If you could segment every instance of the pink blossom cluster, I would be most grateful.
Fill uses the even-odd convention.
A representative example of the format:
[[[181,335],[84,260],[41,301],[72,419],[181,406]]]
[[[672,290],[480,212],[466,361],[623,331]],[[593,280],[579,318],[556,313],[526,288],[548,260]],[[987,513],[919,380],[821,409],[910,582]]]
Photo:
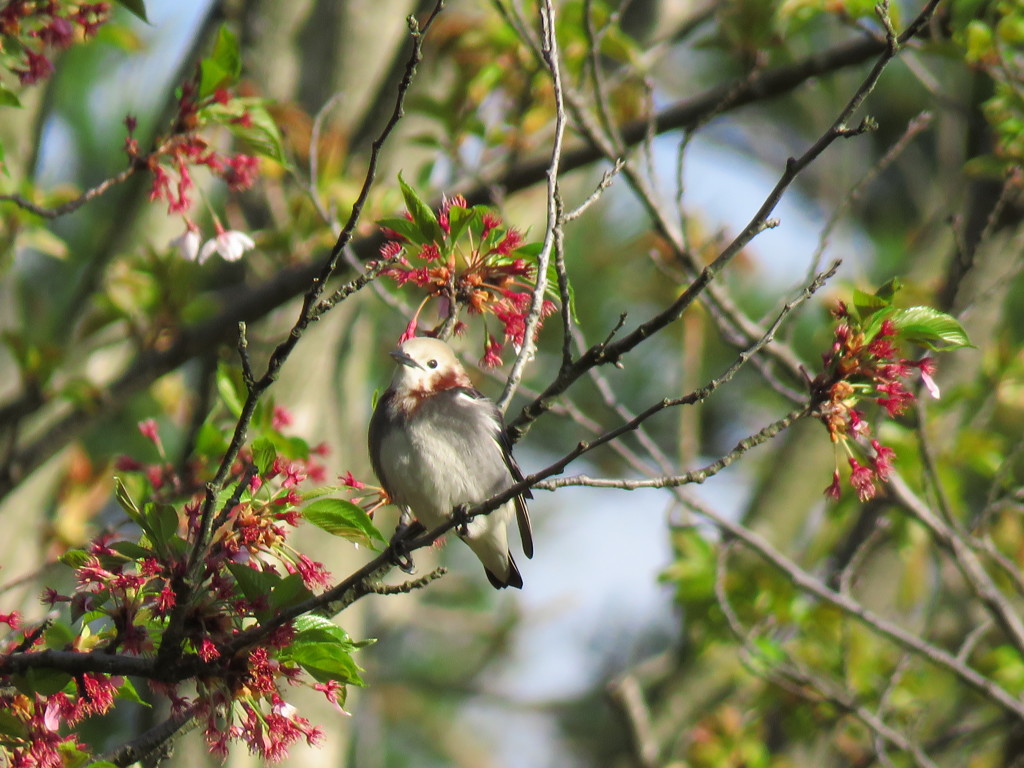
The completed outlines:
[[[824,369],[811,383],[812,395],[817,405],[819,417],[826,427],[833,443],[847,448],[851,484],[861,501],[871,500],[878,492],[878,482],[886,482],[893,470],[894,450],[874,439],[864,412],[857,407],[862,400],[869,400],[880,406],[885,417],[896,418],[915,401],[916,395],[906,388],[904,381],[917,371],[931,394],[937,398],[939,391],[932,378],[935,371],[935,360],[929,356],[915,361],[900,357],[897,347],[898,331],[892,320],[883,320],[878,330],[867,339],[850,316],[847,306],[841,302],[833,314],[840,321],[835,330],[831,349],[822,355]],[[840,470],[836,466],[831,484],[825,489],[826,496],[837,500],[841,494]],[[859,439],[870,444],[871,452],[866,461],[857,459],[850,444]]]
[[[139,473],[150,488],[140,492],[153,501],[137,507],[135,519],[146,534],[141,540],[124,531],[100,534],[85,549],[69,552],[63,559],[75,569],[75,588],[67,595],[49,587],[42,596],[44,604],[69,610],[71,622],[85,621],[91,628],[72,637],[65,650],[146,656],[158,651],[172,616],[181,629],[183,650],[209,666],[195,682],[195,695],[186,698],[173,683],[150,682],[153,691],[168,698],[175,713],[191,709],[203,720],[209,750],[224,758],[231,741],[243,743],[255,754],[277,762],[297,740],[316,744],[323,734],[285,700],[282,685],[302,684],[317,688],[335,707],[344,688],[339,682],[315,683],[285,651],[296,637],[292,623],[283,624],[257,645],[235,650],[231,643],[240,631],[271,611],[271,590],[254,590],[240,574],[250,570],[278,582],[294,573],[306,589],[317,590],[333,583],[326,567],[288,546],[289,533],[302,521],[300,488],[308,481],[323,483],[326,471],[319,460],[328,450],[320,445],[301,458],[277,456],[256,471],[251,450],[244,451],[231,469],[230,483],[241,488],[236,505],[216,512],[212,541],[203,561],[199,584],[183,599],[188,555],[200,529],[204,466],[191,466],[182,476],[167,458],[158,423],[149,418],[139,424],[139,432],[152,444],[159,461],[121,460],[120,469]],[[117,677],[92,673],[74,676],[75,685],[49,695],[16,692],[9,677],[0,674],[0,706],[18,720],[24,736],[2,747],[11,765],[63,767],[68,749],[86,749],[69,730],[85,718],[107,712],[124,681]],[[43,649],[46,625],[25,626],[19,613],[0,614],[11,631],[0,649],[5,653]],[[287,410],[276,406],[266,420],[272,435],[293,421]]]
[[[170,139],[164,142],[159,150],[147,156],[145,163],[153,178],[149,201],[165,200],[170,214],[187,215],[192,205],[195,185],[191,172],[194,167],[203,166],[226,183],[231,191],[245,190],[253,185],[259,173],[259,162],[256,157],[242,153],[232,154],[219,153],[211,149],[206,139],[197,133],[201,123],[199,113],[201,108],[211,103],[226,104],[233,98],[227,90],[219,89],[205,99],[200,100],[196,80],[190,80],[183,84]],[[135,120],[130,115],[125,121],[128,132],[125,149],[133,160],[138,157],[138,144],[134,138]],[[244,125],[251,120],[247,112],[234,120]]]
[[[55,71],[50,57],[53,51],[67,49],[77,41],[94,36],[99,26],[109,19],[111,6],[109,2],[85,3],[60,2],[56,0],[8,0],[0,10],[0,51],[20,49],[22,57],[12,69],[22,85],[32,85],[49,77]]]
[[[323,739],[323,729],[313,725],[282,697],[280,683],[285,682],[292,684],[301,683],[302,670],[296,665],[278,662],[264,646],[250,651],[239,674],[218,680],[207,678],[198,684],[196,711],[204,725],[204,736],[211,754],[226,760],[231,741],[245,743],[251,753],[270,761],[279,762],[288,757],[288,748],[302,738],[312,747]],[[284,648],[290,640],[285,634],[272,640],[271,648]],[[177,708],[183,711],[190,701],[175,695]],[[323,691],[323,684],[314,684],[314,688]]]
[[[64,768],[66,758],[83,748],[74,731],[62,731],[61,725],[73,726],[90,716],[103,714],[111,709],[117,689],[123,682],[123,678],[85,673],[76,678],[77,695],[70,696],[60,691],[49,696],[29,695],[17,691],[8,684],[0,695],[0,706],[5,714],[21,726],[21,732],[15,736],[9,732],[5,735],[8,760],[6,764],[14,768]],[[9,638],[4,651],[9,652],[21,647],[22,643],[17,645]],[[40,644],[42,639],[36,639],[32,645]]]
[[[517,253],[525,244],[521,233],[513,227],[503,228],[501,219],[490,210],[476,216],[454,242],[451,223],[455,215],[464,216],[471,210],[461,194],[445,200],[436,214],[442,240],[415,244],[407,237],[387,227],[381,227],[387,239],[380,251],[382,258],[396,262],[383,271],[401,287],[410,283],[426,291],[429,297],[441,297],[443,315],[453,299],[458,306],[465,306],[471,315],[492,315],[502,324],[503,339],[486,331],[482,364],[493,367],[501,365],[504,344],[509,342],[518,349],[524,344],[528,314],[532,300],[532,281],[536,272],[535,264]],[[416,336],[419,311],[399,341]],[[546,300],[542,303],[541,318],[551,315],[556,308],[553,302]],[[465,324],[458,323],[456,333],[464,332]]]

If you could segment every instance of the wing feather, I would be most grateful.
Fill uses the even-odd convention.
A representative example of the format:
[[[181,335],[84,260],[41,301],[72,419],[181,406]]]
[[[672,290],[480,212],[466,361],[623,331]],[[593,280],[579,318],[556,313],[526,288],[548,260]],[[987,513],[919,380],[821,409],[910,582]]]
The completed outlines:
[[[379,399],[371,418],[368,430],[368,448],[372,468],[383,489],[391,496],[391,485],[384,471],[381,453],[384,433],[393,425],[395,418],[391,404],[394,398],[394,391],[389,389]]]
[[[468,388],[461,388],[460,392],[476,400],[486,401],[491,409],[491,416],[497,427],[497,433],[495,439],[500,448],[504,462],[514,482],[518,483],[524,479],[523,473],[512,454],[512,444],[508,437],[501,412],[496,405],[476,389]],[[531,491],[527,489],[514,498],[517,523],[524,553],[528,559],[533,557],[534,549],[532,526],[526,502],[526,498],[533,498]]]

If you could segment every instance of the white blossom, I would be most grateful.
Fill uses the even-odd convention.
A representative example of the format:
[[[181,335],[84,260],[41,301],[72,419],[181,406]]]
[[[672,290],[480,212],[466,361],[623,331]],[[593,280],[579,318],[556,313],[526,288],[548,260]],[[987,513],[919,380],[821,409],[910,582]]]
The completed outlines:
[[[254,247],[255,243],[246,233],[233,230],[229,230],[220,233],[214,238],[207,241],[199,252],[198,260],[201,265],[216,251],[225,261],[238,261],[244,253]]]
[[[191,261],[195,261],[199,255],[201,240],[201,235],[196,231],[191,229],[187,229],[181,235],[170,241],[169,247],[176,248],[180,256],[185,259]]]

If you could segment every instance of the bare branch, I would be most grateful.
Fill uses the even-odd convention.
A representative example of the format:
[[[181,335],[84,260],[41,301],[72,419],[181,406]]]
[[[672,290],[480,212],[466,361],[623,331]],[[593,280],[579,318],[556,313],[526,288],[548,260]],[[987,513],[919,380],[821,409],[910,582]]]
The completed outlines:
[[[831,589],[776,549],[763,537],[718,512],[693,495],[679,489],[677,495],[689,508],[741,542],[790,579],[797,588],[829,603],[860,622],[871,630],[935,666],[952,674],[977,693],[1017,719],[1024,720],[1024,703],[995,682],[981,674],[945,650],[924,640],[914,633],[875,613],[853,599]]]
[[[550,73],[555,101],[555,130],[552,144],[550,164],[547,171],[547,223],[541,252],[538,257],[536,282],[529,311],[526,318],[523,344],[509,373],[506,385],[495,404],[502,413],[506,411],[522,377],[526,364],[533,359],[536,343],[534,338],[539,327],[547,284],[547,272],[556,238],[556,230],[561,230],[562,224],[557,196],[559,171],[566,120],[564,108],[559,56],[555,31],[555,15],[551,0],[542,0],[540,16],[542,30],[541,51],[543,59]]]
[[[775,645],[785,657],[785,662],[769,662],[763,672],[763,665],[745,665],[751,673],[777,683],[787,680],[795,684],[783,686],[789,691],[803,698],[810,698],[808,689],[812,690],[822,699],[853,715],[872,731],[877,739],[886,741],[912,756],[916,764],[925,768],[937,768],[936,764],[929,758],[920,745],[884,722],[879,713],[874,712],[860,702],[855,694],[834,682],[812,673],[788,654],[780,645]],[[727,542],[719,548],[714,586],[717,603],[721,609],[733,634],[741,643],[747,655],[753,658],[760,658],[761,654],[730,603],[725,586],[725,579],[728,555],[733,542]],[[879,743],[879,755],[884,755],[884,745]]]

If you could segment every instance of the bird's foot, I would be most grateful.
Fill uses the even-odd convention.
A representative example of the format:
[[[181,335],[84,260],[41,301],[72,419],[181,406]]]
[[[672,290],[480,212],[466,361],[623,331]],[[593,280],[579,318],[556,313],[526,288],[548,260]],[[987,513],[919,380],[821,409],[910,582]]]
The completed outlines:
[[[425,531],[424,526],[419,522],[414,520],[409,522],[403,517],[398,524],[390,542],[390,547],[392,551],[392,560],[401,570],[407,573],[413,573],[415,569],[409,545],[413,538]]]
[[[468,536],[468,526],[470,519],[467,514],[469,507],[465,504],[460,504],[453,509],[452,516],[455,523],[455,531],[459,536],[464,538]]]

